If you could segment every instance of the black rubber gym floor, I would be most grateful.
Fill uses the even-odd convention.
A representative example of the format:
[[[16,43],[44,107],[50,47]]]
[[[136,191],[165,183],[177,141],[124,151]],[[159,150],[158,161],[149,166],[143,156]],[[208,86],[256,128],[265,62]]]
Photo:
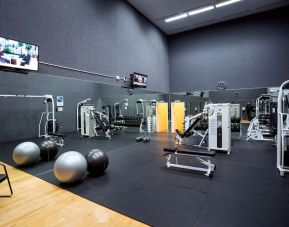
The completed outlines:
[[[54,176],[52,171],[54,162],[41,162],[34,166],[21,169],[49,182],[118,212],[153,226],[195,226],[199,227],[214,226],[227,227],[262,226],[288,226],[289,220],[289,177],[280,177],[276,167],[276,151],[270,142],[248,142],[244,140],[234,140],[231,154],[218,153],[212,160],[218,166],[212,179],[199,173],[186,172],[166,168],[163,148],[174,144],[173,136],[164,134],[152,134],[150,143],[135,143],[137,133],[125,132],[119,135],[115,135],[110,141],[92,138],[82,138],[77,134],[69,134],[65,140],[66,147],[60,149],[59,154],[71,150],[75,150],[84,154],[95,147],[101,149],[108,154],[110,161],[106,174],[100,177],[94,177],[88,176],[78,184],[70,185],[60,184]],[[16,167],[12,159],[13,148],[23,140],[1,144],[0,160]],[[40,142],[39,138],[31,141]]]

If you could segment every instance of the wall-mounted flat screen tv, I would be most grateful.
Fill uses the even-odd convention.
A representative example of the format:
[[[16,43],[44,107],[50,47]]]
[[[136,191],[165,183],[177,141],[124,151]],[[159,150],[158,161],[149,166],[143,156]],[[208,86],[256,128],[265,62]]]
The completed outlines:
[[[36,71],[38,70],[39,58],[38,46],[13,40],[5,38],[0,37],[0,67],[11,68],[9,69],[31,70]]]
[[[147,86],[147,75],[139,74],[141,73],[134,73],[132,74],[131,75],[131,86],[134,88],[140,87],[141,88],[146,88]]]

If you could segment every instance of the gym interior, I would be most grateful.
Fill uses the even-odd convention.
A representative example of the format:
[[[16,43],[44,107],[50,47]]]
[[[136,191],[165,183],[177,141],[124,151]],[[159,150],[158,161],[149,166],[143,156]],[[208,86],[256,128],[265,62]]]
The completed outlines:
[[[289,67],[289,0],[178,0],[111,0],[107,1],[97,0],[11,0],[0,1],[0,226],[185,226],[204,227],[289,226]]]

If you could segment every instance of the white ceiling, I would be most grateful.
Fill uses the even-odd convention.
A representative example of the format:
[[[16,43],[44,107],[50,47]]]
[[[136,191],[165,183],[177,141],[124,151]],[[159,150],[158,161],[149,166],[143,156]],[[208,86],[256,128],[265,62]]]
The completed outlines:
[[[168,35],[175,34],[180,32],[197,28],[216,23],[257,13],[284,6],[289,4],[289,0],[242,0],[242,1],[206,12],[195,15],[179,20],[168,23],[164,21],[165,18],[179,14],[194,9],[210,5],[214,5],[219,2],[223,2],[225,0],[126,0],[132,5],[152,22]]]

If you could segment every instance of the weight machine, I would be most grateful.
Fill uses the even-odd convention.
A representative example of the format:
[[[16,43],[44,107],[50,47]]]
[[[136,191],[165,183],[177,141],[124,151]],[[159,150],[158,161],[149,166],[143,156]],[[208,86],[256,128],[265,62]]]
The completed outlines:
[[[270,94],[262,94],[261,96],[256,99],[256,115],[251,121],[247,131],[247,140],[268,141],[272,141],[275,139],[273,138],[264,138],[267,137],[272,137],[274,136],[274,132],[272,131],[271,124],[271,116],[272,112],[276,112],[276,108],[274,104],[274,100],[275,96]]]
[[[286,166],[285,159],[286,152],[288,155],[289,149],[289,102],[288,98],[289,90],[289,80],[283,83],[280,87],[278,96],[277,113],[277,143],[276,141],[277,147],[277,167],[280,172],[280,176],[284,176],[286,172],[289,172],[289,169],[288,162]]]
[[[207,106],[208,110],[208,130],[209,128],[208,135],[208,146],[210,150],[226,151],[228,155],[231,151],[231,124],[230,103],[219,103],[217,104],[208,104]]]
[[[122,117],[123,116],[122,111],[123,107],[126,111],[128,108],[128,99],[124,99],[120,101],[115,103],[114,104],[113,108],[114,112],[114,120],[117,120],[118,117]]]
[[[107,116],[100,112],[96,111],[94,106],[90,105],[83,105],[85,106],[81,106],[80,110],[81,128],[81,135],[87,137],[105,136],[106,138],[111,139],[111,134],[112,136],[110,124],[108,122],[108,116]],[[99,132],[101,129],[104,133],[102,136]],[[104,119],[106,119],[105,123]]]
[[[231,132],[239,132],[239,139],[242,138],[242,134],[241,119],[240,104],[231,104],[231,111],[230,109],[231,117]]]
[[[38,127],[38,137],[43,137],[48,140],[50,140],[54,142],[59,146],[64,146],[64,139],[62,139],[66,136],[59,134],[57,134],[58,129],[58,125],[55,116],[55,105],[54,100],[52,95],[18,95],[4,94],[0,94],[0,97],[7,98],[42,98],[44,99],[43,103],[45,104],[45,111],[42,112],[39,122]]]
[[[167,158],[166,166],[169,168],[173,167],[175,168],[205,172],[206,176],[212,177],[214,171],[216,167],[209,158],[215,155],[216,151],[225,151],[230,155],[231,147],[231,123],[230,106],[229,102],[224,104],[209,104],[205,106],[203,112],[198,114],[194,116],[193,122],[187,130],[182,134],[180,130],[176,129],[178,143],[177,141],[175,148],[164,148],[166,158]],[[205,134],[208,134],[208,146],[207,150],[201,149],[196,149],[196,145],[190,145],[182,144],[182,139],[189,136],[194,134],[194,129],[196,125],[204,116],[208,116],[208,129]],[[180,158],[190,158],[195,159],[200,164],[206,167],[201,167],[193,165],[184,164],[180,164]],[[172,161],[173,156],[176,158]],[[198,146],[202,145],[202,141]]]
[[[183,133],[178,129],[176,129],[176,145],[183,145],[183,139],[192,135],[199,135],[202,139],[198,145],[189,145],[195,147],[203,147],[202,145],[207,135],[208,135],[208,150],[215,150],[226,151],[229,155],[231,148],[231,113],[230,115],[231,108],[231,104],[208,104],[204,106],[204,111],[190,118],[192,122],[187,130]],[[201,120],[208,118],[208,128],[206,129],[204,135],[196,130],[198,124]]]
[[[90,99],[92,98],[87,98],[87,99],[80,101],[77,105],[76,114],[77,116],[76,129],[78,132],[81,128],[81,124],[79,123],[81,123],[80,114],[80,108],[85,105],[87,105],[87,102],[92,100]]]
[[[96,111],[94,105],[88,103],[91,99],[89,98],[82,101],[77,104],[77,128],[78,132],[80,130],[82,136],[89,137],[104,136],[109,139],[111,139],[111,135],[116,133],[115,132],[119,129],[110,124],[109,120],[109,116],[101,112]],[[98,133],[101,129],[103,132],[103,134]]]
[[[144,132],[144,126],[146,126],[146,131],[149,132],[156,132],[156,105],[157,101],[155,100],[147,100],[139,99],[136,103],[136,109],[137,115],[141,117],[141,122],[139,131],[140,133]]]
[[[136,108],[138,117],[139,116],[141,116],[141,122],[139,130],[140,133],[144,133],[143,136],[140,136],[136,138],[137,143],[138,142],[142,141],[144,142],[148,142],[150,141],[150,137],[147,136],[147,132],[152,132],[156,131],[156,105],[157,101],[155,100],[147,100],[139,99],[136,103]]]

